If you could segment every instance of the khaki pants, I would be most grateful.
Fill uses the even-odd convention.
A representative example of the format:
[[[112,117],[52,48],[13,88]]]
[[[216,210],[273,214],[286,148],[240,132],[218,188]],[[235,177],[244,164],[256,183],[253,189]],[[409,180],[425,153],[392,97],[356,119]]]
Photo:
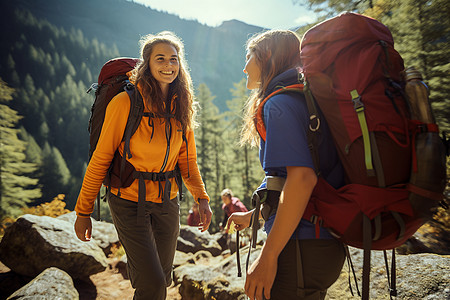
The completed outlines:
[[[327,289],[336,281],[340,274],[345,258],[345,250],[342,244],[336,240],[332,239],[310,239],[306,240],[299,240],[299,246],[296,245],[297,240],[290,240],[282,251],[278,259],[278,267],[276,277],[271,292],[271,300],[321,300],[325,299]],[[297,267],[298,265],[298,249],[300,249],[301,265],[302,267],[303,287],[299,287]]]
[[[113,221],[118,233],[119,239],[125,250],[127,257],[127,264],[129,276],[132,285],[135,290],[134,299],[139,300],[143,299],[148,300],[164,300],[166,297],[166,287],[170,285],[172,281],[173,260],[174,258],[180,225],[179,220],[180,216],[178,198],[162,203],[145,202],[145,222],[138,223],[137,214],[137,202],[129,201],[118,197],[111,193],[108,193],[108,201]]]

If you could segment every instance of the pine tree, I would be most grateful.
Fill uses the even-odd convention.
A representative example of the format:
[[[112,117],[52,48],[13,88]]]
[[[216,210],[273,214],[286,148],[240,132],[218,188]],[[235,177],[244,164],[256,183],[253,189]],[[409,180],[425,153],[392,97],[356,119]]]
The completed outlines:
[[[200,111],[198,116],[198,120],[201,126],[195,131],[196,135],[197,155],[198,164],[204,181],[207,188],[215,183],[215,174],[213,170],[213,151],[214,151],[212,142],[216,131],[218,118],[218,108],[213,103],[214,98],[206,84],[203,83],[198,86],[197,99],[200,106]]]
[[[7,104],[12,100],[13,89],[7,86],[5,82],[0,79],[0,134],[1,146],[0,150],[1,178],[1,187],[0,218],[7,216],[17,216],[21,213],[20,209],[42,195],[39,187],[37,187],[38,180],[26,175],[36,171],[36,164],[27,162],[25,153],[26,149],[26,142],[19,139],[19,129],[15,127],[17,123],[21,118],[16,111],[12,110]]]
[[[211,199],[210,204],[214,216],[211,225],[211,230],[217,230],[222,215],[221,208],[221,200],[219,196],[221,189],[221,184],[220,179],[225,171],[222,167],[223,163],[223,158],[222,158],[224,146],[222,135],[223,129],[222,118],[217,107],[213,102],[214,98],[206,84],[203,83],[199,85],[197,93],[197,99],[200,105],[200,109],[198,119],[200,126],[195,130],[197,151],[197,160],[201,174],[209,195]]]
[[[69,185],[71,177],[70,171],[67,166],[65,161],[58,148],[49,145],[49,143],[46,143],[43,148],[42,169],[42,174],[39,182],[42,186],[42,197],[39,201],[39,203],[43,203],[49,201],[59,194],[68,194],[69,189]]]
[[[448,75],[450,71],[450,65],[448,61],[448,50],[450,41],[450,21],[448,17],[450,13],[450,6],[447,1],[441,0],[434,1],[418,0],[403,0],[395,2],[391,2],[384,0],[379,0],[376,4],[377,10],[367,12],[388,26],[392,33],[394,38],[396,50],[402,55],[406,67],[411,66],[415,66],[422,74],[430,89],[430,97],[437,121],[441,129],[448,131],[450,128],[450,118],[448,114],[448,109],[450,106],[450,100],[448,96],[450,92],[450,79]]]
[[[239,83],[235,83],[234,87],[231,91],[233,98],[226,103],[230,110],[227,115],[228,126],[225,135],[225,139],[228,140],[228,144],[231,151],[230,158],[226,167],[229,175],[226,181],[227,185],[234,191],[234,194],[238,195],[247,207],[251,207],[251,195],[261,182],[264,176],[258,157],[258,149],[249,147],[248,145],[239,146],[240,132],[242,125],[243,110],[246,101],[249,95],[244,78]]]

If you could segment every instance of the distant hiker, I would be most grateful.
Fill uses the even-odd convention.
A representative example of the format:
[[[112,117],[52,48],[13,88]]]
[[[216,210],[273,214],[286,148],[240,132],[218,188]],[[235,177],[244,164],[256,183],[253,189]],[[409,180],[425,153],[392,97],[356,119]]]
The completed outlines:
[[[223,212],[224,210],[224,216],[221,227],[222,229],[227,223],[227,221],[230,215],[235,212],[247,212],[248,210],[245,206],[240,200],[240,199],[234,196],[233,197],[233,193],[231,189],[224,189],[221,193],[221,197],[223,202],[222,207]]]
[[[298,69],[300,65],[300,40],[294,32],[282,30],[275,30],[262,33],[251,38],[247,43],[247,53],[244,71],[247,75],[247,88],[253,91],[247,103],[247,109],[241,139],[243,143],[260,144],[260,160],[266,176],[257,194],[264,203],[259,216],[265,219],[265,230],[268,236],[259,256],[248,269],[245,286],[245,293],[252,299],[290,300],[299,299],[324,299],[328,288],[336,281],[340,274],[345,258],[345,251],[342,243],[333,238],[327,230],[302,218],[303,213],[318,179],[309,146],[308,133],[311,125],[307,105],[303,94],[292,92],[278,94],[272,97],[263,106],[259,106],[267,96],[282,86],[298,83],[300,76]],[[321,133],[318,140],[319,169],[322,175],[333,187],[338,188],[344,184],[344,172],[327,125],[321,121]],[[234,213],[229,217],[227,226],[233,221],[236,225],[236,229],[241,230],[250,224],[253,211]],[[266,130],[265,140],[261,139],[256,128],[255,117],[259,109],[263,109],[262,114]]]
[[[129,277],[135,290],[134,299],[153,299],[162,300],[166,298],[166,287],[172,283],[171,277],[180,221],[176,184],[181,184],[178,179],[180,173],[187,188],[199,204],[201,230],[206,231],[209,227],[212,213],[209,204],[209,199],[196,162],[196,152],[193,128],[195,112],[192,83],[185,59],[183,43],[174,33],[165,31],[155,35],[147,35],[141,39],[141,59],[131,74],[130,81],[134,84],[144,100],[143,117],[127,149],[123,139],[130,107],[130,98],[127,92],[122,92],[113,98],[107,107],[101,132],[97,146],[89,162],[75,209],[77,213],[75,231],[78,238],[83,241],[90,241],[92,228],[90,216],[94,208],[94,202],[105,177],[111,177],[111,184],[108,189],[107,198],[114,224],[127,256]],[[120,183],[117,188],[113,183],[114,167],[123,165],[114,163],[113,158],[122,161],[125,155],[126,168],[131,168],[129,186]],[[123,181],[124,172],[120,172],[119,179]]]
[[[199,226],[200,222],[200,216],[199,211],[198,204],[196,201],[191,207],[191,208],[189,211],[187,218],[187,225],[192,226]]]

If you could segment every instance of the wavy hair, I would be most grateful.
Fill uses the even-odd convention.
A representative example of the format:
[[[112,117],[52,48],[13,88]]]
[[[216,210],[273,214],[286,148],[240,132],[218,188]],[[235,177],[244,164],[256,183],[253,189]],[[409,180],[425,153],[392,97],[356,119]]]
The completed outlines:
[[[266,95],[268,86],[273,78],[287,70],[293,68],[300,66],[300,41],[299,37],[295,32],[287,30],[270,30],[255,35],[248,40],[246,46],[247,54],[253,54],[257,64],[261,71],[261,75],[259,88],[253,90],[245,105],[244,118],[244,122],[241,131],[240,145],[248,144],[252,146],[258,145],[259,140],[259,136],[256,130],[254,119],[259,105]]]
[[[184,131],[194,128],[196,124],[195,119],[198,104],[194,99],[193,85],[184,52],[184,46],[182,40],[172,32],[168,31],[164,31],[155,35],[149,34],[140,39],[141,57],[140,62],[132,72],[131,77],[135,84],[141,88],[142,95],[148,105],[157,116],[163,116],[165,112],[166,103],[170,103],[169,101],[176,97],[172,111],[176,119],[181,125]],[[179,63],[179,73],[175,80],[170,84],[167,99],[163,99],[162,91],[158,82],[152,75],[149,64],[150,59],[154,46],[161,43],[166,43],[172,46],[176,49]]]

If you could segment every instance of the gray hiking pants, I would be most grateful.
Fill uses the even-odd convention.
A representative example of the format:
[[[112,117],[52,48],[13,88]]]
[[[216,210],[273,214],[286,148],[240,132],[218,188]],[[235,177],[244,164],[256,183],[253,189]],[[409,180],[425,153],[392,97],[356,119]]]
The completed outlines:
[[[108,193],[108,201],[113,221],[116,229],[118,233],[119,239],[125,250],[127,257],[127,265],[129,277],[132,285],[135,290],[134,299],[139,300],[165,300],[167,292],[165,288],[172,283],[172,277],[173,263],[180,226],[179,220],[180,216],[178,199],[176,198],[162,203],[145,202],[145,222],[138,223],[137,214],[137,202],[126,200],[118,197],[112,193]]]

